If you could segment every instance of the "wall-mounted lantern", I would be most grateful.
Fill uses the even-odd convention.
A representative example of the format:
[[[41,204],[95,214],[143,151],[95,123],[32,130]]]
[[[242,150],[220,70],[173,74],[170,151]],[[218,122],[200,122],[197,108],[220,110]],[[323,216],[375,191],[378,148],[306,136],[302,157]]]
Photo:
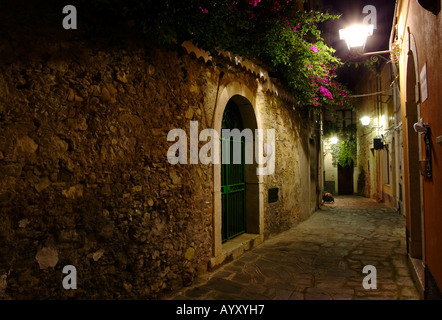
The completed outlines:
[[[432,169],[431,154],[430,131],[430,126],[426,124],[423,123],[422,118],[421,120],[413,125],[414,130],[418,133],[424,134],[425,150],[425,159],[420,161],[421,165],[421,174],[426,177],[428,178],[432,178]]]
[[[381,55],[386,54],[392,54],[392,51],[388,50],[379,51],[373,52],[364,52],[365,45],[368,37],[373,35],[374,25],[370,24],[356,24],[343,29],[339,29],[339,34],[340,40],[345,40],[345,41],[350,52],[356,53],[362,56],[371,56],[372,61],[377,61],[378,57],[379,57],[387,61],[390,61]]]
[[[371,118],[367,116],[365,116],[360,119],[360,120],[363,126],[368,126],[370,124],[371,120]]]
[[[383,140],[382,137],[381,137],[378,136],[373,139],[373,148],[376,150],[380,150],[384,148]]]
[[[345,40],[349,50],[363,51],[366,43],[367,37],[373,35],[374,25],[362,24],[353,25],[348,27],[344,29],[340,29],[339,32],[340,40]]]

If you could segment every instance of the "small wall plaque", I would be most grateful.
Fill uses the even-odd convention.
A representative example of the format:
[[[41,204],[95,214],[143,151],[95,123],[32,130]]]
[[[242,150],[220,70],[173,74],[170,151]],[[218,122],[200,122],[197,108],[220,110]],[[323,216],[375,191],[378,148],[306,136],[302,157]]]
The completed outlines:
[[[279,188],[270,188],[268,191],[268,203],[269,203],[277,202],[279,198],[278,192],[279,194]]]
[[[425,63],[421,71],[420,76],[421,97],[421,102],[424,102],[428,97],[427,77],[427,75],[426,64]]]

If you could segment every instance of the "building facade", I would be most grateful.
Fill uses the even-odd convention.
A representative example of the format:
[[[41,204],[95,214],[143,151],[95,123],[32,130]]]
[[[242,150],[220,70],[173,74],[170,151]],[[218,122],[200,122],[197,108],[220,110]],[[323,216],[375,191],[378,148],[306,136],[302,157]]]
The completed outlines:
[[[442,255],[439,249],[442,243],[438,230],[442,227],[442,220],[438,211],[439,195],[442,186],[440,161],[441,153],[441,125],[442,115],[439,106],[441,101],[440,84],[440,32],[442,25],[440,11],[440,1],[408,1],[402,0],[396,2],[395,10],[390,39],[390,54],[377,70],[377,75],[365,70],[357,87],[357,98],[358,153],[357,157],[358,193],[390,205],[406,216],[406,231],[407,249],[410,265],[423,299],[441,298],[442,272]],[[367,122],[364,126],[360,120],[365,117]]]
[[[357,189],[358,194],[371,198],[395,208],[403,214],[403,165],[401,144],[402,132],[402,124],[399,95],[399,88],[397,80],[394,76],[395,64],[385,60],[381,57],[377,57],[381,62],[375,71],[366,70],[357,87],[357,92],[355,96],[357,120]]]
[[[397,75],[399,80],[402,124],[404,175],[404,207],[407,220],[406,234],[409,258],[423,297],[428,299],[441,298],[442,278],[442,239],[440,232],[442,225],[442,217],[440,213],[440,193],[442,189],[442,169],[440,160],[442,156],[442,112],[440,107],[442,97],[440,75],[442,71],[440,37],[442,28],[441,1],[412,0],[408,1],[397,1],[390,44],[393,55],[399,59]]]

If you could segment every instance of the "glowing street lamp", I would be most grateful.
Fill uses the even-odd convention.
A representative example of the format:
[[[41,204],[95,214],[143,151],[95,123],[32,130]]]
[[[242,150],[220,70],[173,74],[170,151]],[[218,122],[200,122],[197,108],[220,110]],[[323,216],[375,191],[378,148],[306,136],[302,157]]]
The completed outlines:
[[[364,48],[366,43],[367,37],[373,35],[374,25],[364,24],[357,24],[348,27],[344,29],[340,29],[339,32],[340,40],[345,40],[350,51],[353,49],[361,52]]]
[[[387,50],[372,52],[363,52],[368,36],[373,36],[374,25],[370,24],[355,24],[344,29],[340,29],[339,32],[340,40],[345,40],[349,51],[356,51],[359,55],[366,56],[371,56],[372,61],[377,61],[378,57],[379,57],[387,61],[389,60],[381,55],[383,54],[390,54],[392,61],[397,62],[397,58],[391,50]]]
[[[339,140],[338,139],[337,137],[332,137],[330,140],[330,144],[337,144]]]
[[[371,118],[367,116],[364,116],[364,117],[360,119],[363,126],[368,126],[370,124]]]

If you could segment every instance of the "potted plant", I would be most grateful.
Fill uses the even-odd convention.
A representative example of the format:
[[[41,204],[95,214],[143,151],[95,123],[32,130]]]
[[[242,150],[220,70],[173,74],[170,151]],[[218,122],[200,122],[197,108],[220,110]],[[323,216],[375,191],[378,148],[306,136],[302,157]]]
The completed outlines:
[[[333,202],[334,204],[334,198],[332,194],[328,192],[325,192],[323,195],[323,202],[326,203],[331,203]]]

